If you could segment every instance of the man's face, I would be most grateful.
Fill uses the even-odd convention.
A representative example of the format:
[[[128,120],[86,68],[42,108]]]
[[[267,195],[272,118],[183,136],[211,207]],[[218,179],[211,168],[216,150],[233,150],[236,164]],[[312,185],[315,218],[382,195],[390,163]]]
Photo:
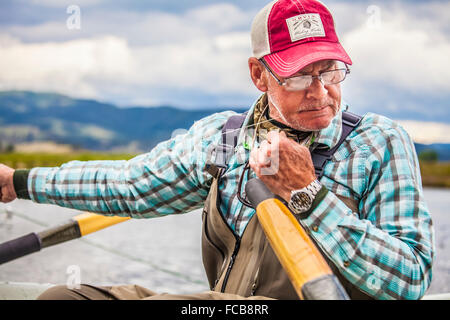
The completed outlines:
[[[340,108],[341,94],[340,84],[323,86],[319,79],[314,79],[310,87],[303,90],[295,91],[287,91],[284,86],[279,85],[275,79],[266,70],[267,88],[267,93],[269,97],[270,116],[275,119],[295,129],[305,131],[316,131],[327,127],[335,116]],[[305,67],[294,75],[318,75],[322,72],[336,68],[336,62],[331,60],[325,60],[316,62]],[[276,76],[280,79],[283,78]]]

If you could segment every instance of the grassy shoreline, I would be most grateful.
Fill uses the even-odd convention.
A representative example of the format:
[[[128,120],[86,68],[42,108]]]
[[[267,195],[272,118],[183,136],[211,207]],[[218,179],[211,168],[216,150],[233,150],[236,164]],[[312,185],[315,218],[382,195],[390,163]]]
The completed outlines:
[[[421,173],[423,186],[429,187],[444,188],[450,188],[450,162],[426,162],[422,161],[420,164]]]
[[[83,152],[61,153],[15,153],[0,153],[0,162],[6,165],[16,169],[39,167],[55,167],[74,160],[84,161],[105,160],[128,160],[137,155],[124,153]]]
[[[50,153],[22,153],[14,152],[12,153],[0,153],[0,163],[17,169],[22,168],[45,167],[50,167],[59,166],[67,162],[74,160],[84,161],[101,160],[128,160],[136,156],[136,154],[120,153],[95,152],[63,153],[54,154]],[[450,188],[450,162],[429,162],[421,161],[420,165],[423,187]]]

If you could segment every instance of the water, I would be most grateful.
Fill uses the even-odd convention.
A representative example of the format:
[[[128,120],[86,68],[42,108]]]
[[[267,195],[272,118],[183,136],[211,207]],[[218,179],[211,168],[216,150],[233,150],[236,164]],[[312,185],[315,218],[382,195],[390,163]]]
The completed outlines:
[[[137,284],[151,289],[157,292],[182,293],[189,293],[209,290],[201,259],[201,211],[194,211],[186,214],[153,219],[132,220],[119,224],[82,238],[51,247],[0,266],[0,281],[51,283],[66,284],[79,276],[81,282],[100,285],[127,284]],[[31,232],[37,232],[64,221],[81,212],[56,206],[37,204],[24,200],[17,200],[8,204],[0,204],[0,243]],[[450,292],[450,190],[426,188],[424,192],[434,220],[436,236],[436,256],[433,280],[427,294]],[[13,212],[12,218],[7,219],[6,210],[9,206]]]
[[[425,196],[430,211],[432,215],[435,232],[435,259],[433,267],[433,280],[426,294],[450,293],[450,189],[441,189],[425,188],[424,191]]]

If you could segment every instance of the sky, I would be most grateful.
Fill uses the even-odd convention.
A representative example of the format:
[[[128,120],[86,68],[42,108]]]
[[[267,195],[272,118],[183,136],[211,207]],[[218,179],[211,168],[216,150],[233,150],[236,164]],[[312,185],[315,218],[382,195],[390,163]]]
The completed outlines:
[[[169,105],[187,109],[210,108],[248,108],[260,94],[251,81],[246,60],[252,55],[250,41],[250,28],[254,15],[269,1],[251,0],[243,1],[189,0],[181,1],[159,0],[148,1],[136,0],[1,0],[0,8],[0,90],[26,90],[61,93],[77,98],[87,98],[115,104],[123,107]],[[339,39],[353,61],[351,73],[342,86],[344,100],[350,105],[350,111],[361,114],[368,112],[379,113],[400,121],[417,142],[428,143],[437,142],[450,143],[450,63],[450,1],[351,1],[323,0],[334,16]]]

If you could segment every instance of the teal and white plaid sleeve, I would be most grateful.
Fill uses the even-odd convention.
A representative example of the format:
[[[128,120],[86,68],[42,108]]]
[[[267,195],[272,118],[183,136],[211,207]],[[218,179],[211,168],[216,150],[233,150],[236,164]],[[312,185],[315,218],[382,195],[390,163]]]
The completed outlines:
[[[230,112],[223,112],[205,118],[195,123],[187,133],[175,137],[158,145],[148,153],[140,155],[127,161],[123,160],[115,161],[71,161],[59,167],[47,168],[33,168],[30,172],[28,180],[28,188],[31,200],[40,203],[54,204],[65,207],[108,215],[130,216],[134,218],[149,218],[158,216],[188,212],[203,206],[208,193],[211,177],[204,170],[209,148],[221,139],[221,129],[227,118],[236,113]]]
[[[302,222],[323,250],[332,260],[348,280],[372,296],[381,299],[417,299],[423,296],[431,281],[434,246],[434,235],[431,217],[423,197],[419,166],[413,143],[405,131],[399,126],[383,117],[370,114],[365,117],[365,121],[352,133],[348,144],[344,144],[335,155],[333,160],[326,166],[324,176],[321,182],[331,191],[307,219]],[[352,197],[359,200],[359,214],[353,213],[335,194]],[[346,181],[346,184],[336,184],[335,181]]]

